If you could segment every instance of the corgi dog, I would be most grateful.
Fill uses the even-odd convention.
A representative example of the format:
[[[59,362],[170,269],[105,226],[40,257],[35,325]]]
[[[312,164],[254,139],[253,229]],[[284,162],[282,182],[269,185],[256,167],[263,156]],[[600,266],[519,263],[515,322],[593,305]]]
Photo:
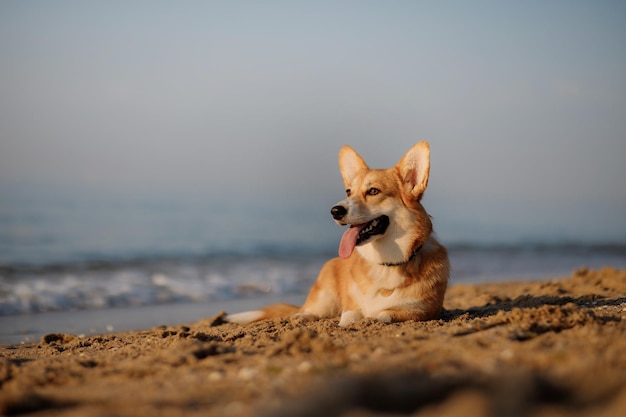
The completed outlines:
[[[348,227],[341,239],[337,258],[332,259],[324,265],[303,306],[299,307],[286,304],[271,305],[262,309],[224,316],[224,321],[243,324],[259,320],[294,315],[313,320],[340,316],[339,326],[346,327],[366,317],[387,323],[411,320],[429,320],[435,318],[441,310],[449,276],[450,266],[446,249],[435,237],[430,217],[420,202],[428,183],[430,167],[430,148],[428,142],[419,142],[412,147],[393,168],[385,169],[370,169],[360,155],[349,146],[344,146],[339,153],[339,167],[346,191],[346,198],[332,207],[330,212],[336,224]]]

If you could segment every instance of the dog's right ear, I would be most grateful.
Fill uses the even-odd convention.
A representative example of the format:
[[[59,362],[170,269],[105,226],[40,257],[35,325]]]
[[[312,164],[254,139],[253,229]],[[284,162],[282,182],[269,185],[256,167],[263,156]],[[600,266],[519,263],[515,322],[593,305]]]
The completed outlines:
[[[348,189],[354,178],[360,171],[369,169],[368,166],[360,155],[353,149],[349,146],[346,145],[341,148],[339,154],[339,167],[346,189]]]

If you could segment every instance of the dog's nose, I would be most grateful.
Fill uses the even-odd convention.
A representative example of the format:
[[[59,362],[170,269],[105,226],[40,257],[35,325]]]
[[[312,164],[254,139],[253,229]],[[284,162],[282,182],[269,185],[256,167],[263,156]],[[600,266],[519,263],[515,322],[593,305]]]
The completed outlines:
[[[331,208],[331,213],[332,217],[336,220],[340,220],[341,219],[347,214],[347,209],[341,205],[337,205]]]

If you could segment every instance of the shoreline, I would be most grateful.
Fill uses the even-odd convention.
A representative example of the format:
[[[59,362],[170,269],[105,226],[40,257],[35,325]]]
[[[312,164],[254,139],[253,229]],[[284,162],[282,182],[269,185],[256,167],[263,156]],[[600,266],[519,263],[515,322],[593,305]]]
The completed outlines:
[[[188,302],[138,306],[127,306],[103,309],[77,310],[0,316],[0,346],[34,343],[40,340],[46,333],[65,333],[83,337],[126,331],[138,330],[165,325],[168,326],[196,321],[217,314],[221,311],[243,311],[262,307],[268,304],[283,302],[296,304],[304,302],[306,294],[294,294],[290,295],[269,295],[261,297],[245,298],[226,300],[219,300],[208,302]]]
[[[123,416],[314,416],[319,415],[360,417],[399,414],[418,416],[488,416],[497,415],[562,416],[622,416],[626,409],[626,269],[577,270],[571,277],[539,281],[453,285],[446,294],[445,309],[436,321],[386,324],[365,320],[345,329],[339,328],[335,319],[306,323],[294,318],[263,321],[244,326],[219,323],[219,315],[189,323],[178,323],[141,330],[78,337],[70,334],[52,333],[31,344],[0,346],[0,414],[50,416],[108,415]]]

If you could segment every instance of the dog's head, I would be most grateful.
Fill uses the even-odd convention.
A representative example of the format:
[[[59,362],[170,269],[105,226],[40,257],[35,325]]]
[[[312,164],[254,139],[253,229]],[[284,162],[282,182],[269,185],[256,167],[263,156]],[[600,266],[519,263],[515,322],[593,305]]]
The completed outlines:
[[[360,255],[370,262],[379,263],[396,263],[403,262],[409,258],[413,250],[425,243],[432,231],[432,225],[428,215],[420,203],[428,182],[430,161],[430,149],[427,142],[419,142],[411,148],[394,167],[387,169],[370,169],[358,153],[348,146],[344,146],[339,153],[339,166],[346,190],[347,198],[339,202],[331,209],[331,213],[336,222],[341,225],[350,225],[341,240],[339,255],[344,258],[349,258],[356,246]]]

